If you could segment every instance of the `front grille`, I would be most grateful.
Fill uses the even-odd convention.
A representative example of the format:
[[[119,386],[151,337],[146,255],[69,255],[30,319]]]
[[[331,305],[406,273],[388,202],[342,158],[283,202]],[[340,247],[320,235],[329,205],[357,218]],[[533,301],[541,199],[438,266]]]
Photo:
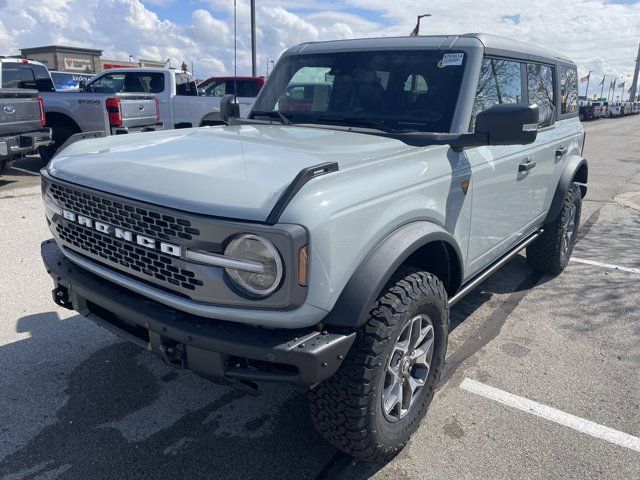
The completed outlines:
[[[99,221],[152,237],[170,241],[177,239],[191,240],[200,235],[200,231],[192,226],[189,220],[170,215],[162,214],[149,208],[136,207],[68,187],[51,183],[49,189],[49,194],[63,208]]]
[[[190,290],[195,290],[203,285],[202,281],[198,279],[193,271],[176,266],[173,258],[105,235],[97,231],[68,222],[66,224],[58,223],[55,227],[60,239],[64,242],[83,251],[96,255],[108,261],[162,282],[167,282],[172,285]]]

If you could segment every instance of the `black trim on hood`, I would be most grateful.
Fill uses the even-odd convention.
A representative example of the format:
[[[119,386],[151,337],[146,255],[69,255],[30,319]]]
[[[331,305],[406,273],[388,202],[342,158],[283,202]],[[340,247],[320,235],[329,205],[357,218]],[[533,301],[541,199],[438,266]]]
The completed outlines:
[[[276,203],[266,219],[266,224],[271,225],[275,225],[278,221],[285,209],[301,188],[312,179],[322,175],[338,171],[339,167],[337,162],[327,162],[321,164],[305,168],[300,171],[286,189]]]

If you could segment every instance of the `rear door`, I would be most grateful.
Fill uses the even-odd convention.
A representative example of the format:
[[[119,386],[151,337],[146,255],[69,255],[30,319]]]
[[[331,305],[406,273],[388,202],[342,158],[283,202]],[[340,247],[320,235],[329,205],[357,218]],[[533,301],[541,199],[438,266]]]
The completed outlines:
[[[531,206],[533,214],[537,217],[543,214],[545,210],[545,203],[550,185],[556,185],[554,178],[558,177],[562,161],[566,156],[566,152],[562,149],[567,149],[566,133],[561,126],[556,126],[556,67],[551,65],[529,62],[526,66],[527,91],[528,95],[527,103],[534,103],[539,106],[540,116],[538,135],[535,144],[536,150],[532,158],[535,163],[529,173],[532,184],[532,191]]]
[[[175,73],[175,80],[176,95],[173,100],[174,106],[174,123],[176,128],[195,127],[199,127],[199,119],[195,117],[200,114],[200,110],[192,109],[193,103],[193,98],[198,96],[196,84],[192,76],[186,73]]]
[[[529,63],[527,69],[528,98],[530,103],[538,103],[541,112],[538,137],[535,143],[538,147],[535,157],[536,165],[531,171],[533,180],[533,188],[532,205],[540,215],[545,215],[549,208],[567,159],[572,155],[581,155],[583,136],[583,129],[578,117],[578,94],[577,71],[574,65],[565,65],[551,66]]]
[[[533,182],[529,167],[534,161],[536,145],[516,146],[486,146],[468,149],[463,154],[471,169],[471,193],[473,197],[473,210],[467,259],[467,275],[473,275],[503,254],[533,228],[538,219],[536,209],[532,208]],[[524,103],[526,94],[526,64],[516,60],[484,58],[473,110],[474,118],[480,112],[496,104],[515,103]]]

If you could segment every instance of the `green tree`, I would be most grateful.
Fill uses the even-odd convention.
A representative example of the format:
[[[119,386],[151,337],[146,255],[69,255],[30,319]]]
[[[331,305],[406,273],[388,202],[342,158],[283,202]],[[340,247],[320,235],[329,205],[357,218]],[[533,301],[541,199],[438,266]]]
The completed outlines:
[[[188,66],[187,66],[186,62],[183,61],[181,65],[181,69],[182,71],[186,71],[188,70]]]

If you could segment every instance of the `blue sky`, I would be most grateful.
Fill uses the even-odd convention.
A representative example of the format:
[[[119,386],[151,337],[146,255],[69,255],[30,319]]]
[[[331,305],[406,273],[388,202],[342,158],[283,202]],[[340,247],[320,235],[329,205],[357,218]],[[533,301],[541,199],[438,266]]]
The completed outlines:
[[[188,24],[191,20],[191,16],[193,11],[200,8],[206,8],[210,5],[209,2],[196,0],[149,0],[151,1],[142,0],[149,10],[154,11],[160,18],[183,24]],[[388,24],[390,21],[375,11],[345,5],[345,1],[333,0],[326,0],[324,4],[330,4],[332,8],[340,11],[358,16],[372,22],[383,24]],[[303,14],[308,13],[312,13],[318,10],[314,1],[309,1],[307,5],[286,8],[291,12]],[[210,9],[216,17],[222,19],[229,20],[230,16],[226,11],[219,9]],[[259,5],[260,0],[256,0]]]
[[[267,60],[277,59],[286,48],[302,42],[362,37],[407,35],[415,25],[417,14],[431,13],[432,17],[423,20],[422,34],[452,34],[478,31],[506,36],[557,50],[577,61],[582,73],[592,69],[595,82],[600,75],[623,76],[632,73],[640,36],[640,2],[630,0],[277,0],[257,0],[258,74],[265,74]],[[0,0],[0,54],[15,54],[22,48],[56,43],[102,49],[106,58],[126,61],[129,57],[162,60],[171,58],[173,65],[192,62],[199,77],[233,72],[233,0]],[[238,0],[238,74],[250,73],[249,0]]]

